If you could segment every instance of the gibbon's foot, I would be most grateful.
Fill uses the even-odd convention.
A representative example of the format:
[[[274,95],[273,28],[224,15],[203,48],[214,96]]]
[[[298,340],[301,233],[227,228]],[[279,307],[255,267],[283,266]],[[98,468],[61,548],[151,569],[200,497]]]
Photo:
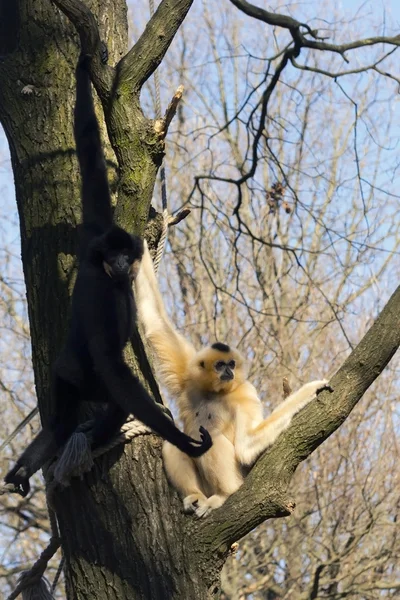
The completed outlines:
[[[335,392],[334,391],[334,389],[330,386],[328,382],[325,383],[327,384],[325,384],[321,387],[316,390],[316,392],[317,396],[320,392],[324,391],[328,391],[331,393]]]
[[[199,518],[207,516],[211,511],[221,507],[226,500],[226,496],[217,495],[213,495],[207,499],[207,500],[197,507],[195,511],[195,515]]]
[[[29,472],[26,466],[17,463],[14,468],[9,471],[5,478],[5,484],[14,484],[16,490],[22,497],[26,497],[30,490],[29,476]]]
[[[195,512],[197,508],[204,505],[207,501],[207,498],[200,492],[187,496],[183,499],[184,511],[187,514],[191,514]]]

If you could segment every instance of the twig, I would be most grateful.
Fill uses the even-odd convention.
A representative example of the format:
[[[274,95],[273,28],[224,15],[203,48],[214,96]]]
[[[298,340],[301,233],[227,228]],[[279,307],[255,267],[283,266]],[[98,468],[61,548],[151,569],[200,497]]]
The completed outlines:
[[[180,211],[174,216],[170,216],[168,220],[168,227],[174,226],[176,225],[186,218],[190,213],[190,209],[184,209]]]

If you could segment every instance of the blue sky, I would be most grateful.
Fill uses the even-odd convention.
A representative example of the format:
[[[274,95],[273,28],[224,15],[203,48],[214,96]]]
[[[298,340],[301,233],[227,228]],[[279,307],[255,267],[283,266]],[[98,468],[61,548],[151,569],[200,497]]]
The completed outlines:
[[[385,34],[390,35],[397,34],[400,28],[400,3],[396,0],[360,2],[356,0],[351,0],[341,3],[328,0],[321,10],[321,4],[315,1],[292,4],[288,10],[286,4],[276,2],[268,3],[268,8],[276,8],[281,5],[282,12],[287,11],[293,16],[302,20],[316,14],[324,16],[309,21],[313,26],[323,27],[325,23],[334,20],[330,16],[336,11],[343,21],[353,23],[343,27],[346,39],[353,26],[357,29],[360,23],[364,22],[363,29],[371,35]],[[0,127],[0,190],[2,197],[2,205],[0,209],[0,247],[6,245],[10,248],[15,257],[19,257],[19,237],[18,218],[15,201],[13,177],[10,164],[7,140],[2,129]],[[250,32],[253,24],[252,19],[241,15],[243,21]],[[14,274],[21,273],[21,267],[13,260]],[[142,20],[146,15],[146,11],[138,11]],[[227,7],[234,11],[237,10],[225,0]],[[265,2],[256,2],[261,6],[265,6]],[[145,1],[141,6],[147,6]],[[340,31],[340,27],[337,27],[336,31]],[[132,2],[130,6],[136,6]]]
[[[324,15],[314,21],[315,27],[323,27],[325,21],[330,22],[330,10],[335,8],[343,17],[345,21],[351,20],[355,23],[365,18],[371,27],[371,35],[385,34],[394,35],[400,31],[400,2],[396,0],[387,0],[360,2],[356,0],[348,0],[339,3],[329,0],[324,3],[325,11],[321,10],[321,3],[313,1],[298,3],[295,8],[289,10],[290,14],[300,19],[307,15]],[[18,242],[18,229],[17,224],[18,220],[15,203],[14,186],[9,157],[8,144],[3,130],[0,125],[0,190],[2,197],[2,207],[0,211],[0,231],[7,241],[13,243],[13,248]],[[254,3],[260,6],[266,6],[270,9],[282,6],[283,13],[287,4],[282,2],[271,2],[267,3],[258,1]],[[252,20],[248,17],[248,27],[252,28]],[[135,6],[135,2],[129,2],[131,7]]]

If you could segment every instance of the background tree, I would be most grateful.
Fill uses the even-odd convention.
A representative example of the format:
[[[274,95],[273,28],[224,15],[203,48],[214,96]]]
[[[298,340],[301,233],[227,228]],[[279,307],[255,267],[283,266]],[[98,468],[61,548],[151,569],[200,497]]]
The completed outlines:
[[[337,61],[344,53],[302,45],[327,44],[298,23],[260,11],[251,23],[231,6],[204,6],[190,9],[189,19],[163,65],[167,100],[180,82],[191,86],[168,138],[171,208],[191,205],[192,217],[169,237],[176,262],[167,257],[163,284],[166,295],[173,289],[175,320],[201,344],[215,338],[233,340],[253,361],[252,379],[269,407],[281,400],[281,378],[288,375],[292,387],[317,375],[332,374],[368,328],[389,294],[381,290],[399,268],[392,259],[398,248],[398,207],[395,182],[396,160],[390,153],[396,85],[390,70],[398,40],[388,35],[389,46],[374,46],[365,54],[365,42],[358,42],[355,76],[342,76]],[[245,487],[221,510],[201,524],[180,515],[180,504],[163,479],[159,454],[160,442],[153,436],[137,440],[121,454],[121,447],[101,458],[89,476],[56,497],[67,565],[66,572],[70,597],[208,597],[218,593],[218,574],[232,542],[268,517],[286,514],[293,506],[286,490],[297,463],[336,428],[389,360],[399,342],[394,296],[374,334],[334,379],[335,394],[309,407],[253,471]],[[226,597],[337,597],[363,593],[365,598],[396,593],[399,577],[395,568],[398,548],[393,524],[397,519],[395,465],[396,411],[391,409],[397,374],[388,369],[373,392],[336,436],[313,455],[313,460],[296,473],[297,520],[267,523],[249,536],[231,560],[223,580]],[[1,20],[6,31],[1,67],[0,116],[10,144],[21,225],[22,255],[27,289],[37,394],[43,419],[48,411],[49,366],[63,339],[74,264],[75,228],[80,216],[79,189],[72,136],[73,76],[79,45],[73,26],[45,0],[19,3],[19,11]],[[116,192],[118,221],[142,232],[164,146],[147,114],[154,116],[152,89],[141,86],[158,65],[191,4],[187,2],[164,3],[117,70],[94,64],[93,81],[103,106],[109,139],[110,168]],[[3,574],[12,585],[15,572],[35,555],[45,528],[43,497],[35,488],[28,502],[3,497],[7,528],[17,532],[32,524],[30,535],[9,546]],[[127,28],[124,2],[90,3],[102,37],[108,43],[113,67],[127,51]],[[97,51],[98,38],[95,25],[80,2],[59,2],[77,27],[83,46]],[[21,367],[17,380],[22,392],[7,375],[4,379],[20,412],[32,392],[29,376],[24,380]],[[11,326],[19,335],[24,326],[15,290],[3,305]],[[329,26],[330,42],[363,38],[363,32],[341,20],[337,33]],[[306,23],[312,19],[294,4],[288,11]],[[132,17],[137,28],[144,13],[135,3]],[[22,415],[12,411],[9,430]],[[112,82],[117,81],[118,93],[111,97]],[[12,359],[4,346],[4,366]]]

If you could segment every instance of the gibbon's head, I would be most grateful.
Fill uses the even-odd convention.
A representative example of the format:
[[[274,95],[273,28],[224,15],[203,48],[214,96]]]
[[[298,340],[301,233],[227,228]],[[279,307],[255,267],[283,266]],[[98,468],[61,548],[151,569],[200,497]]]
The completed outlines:
[[[139,237],[131,235],[121,228],[114,225],[106,232],[94,240],[91,248],[92,256],[97,264],[102,267],[108,276],[116,281],[120,281],[126,278],[135,279],[139,268],[143,253],[143,241]]]
[[[228,393],[233,391],[246,380],[246,369],[245,360],[239,352],[225,344],[217,342],[210,347],[202,349],[195,357],[190,365],[189,376],[189,380],[199,389],[204,392],[215,392]]]

